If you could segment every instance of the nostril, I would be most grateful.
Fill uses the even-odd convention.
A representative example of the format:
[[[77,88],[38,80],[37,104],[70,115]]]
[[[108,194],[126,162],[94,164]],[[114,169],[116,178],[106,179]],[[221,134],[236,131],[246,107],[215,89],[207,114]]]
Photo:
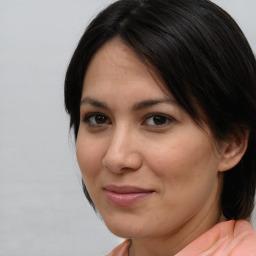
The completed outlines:
[[[119,153],[110,156],[108,153],[103,159],[102,162],[103,167],[104,167],[110,171],[112,172],[119,173],[126,171],[133,171],[137,170],[141,167],[142,163],[142,160],[139,154],[135,152],[132,152],[124,154],[119,152]]]

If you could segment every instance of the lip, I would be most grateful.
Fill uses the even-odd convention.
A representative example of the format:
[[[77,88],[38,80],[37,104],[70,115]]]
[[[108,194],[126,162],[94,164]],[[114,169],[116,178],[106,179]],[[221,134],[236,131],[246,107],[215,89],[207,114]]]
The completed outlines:
[[[107,198],[110,202],[111,203],[116,206],[130,206],[135,205],[135,204],[151,195],[154,191],[152,190],[131,186],[124,186],[108,185],[103,188]]]

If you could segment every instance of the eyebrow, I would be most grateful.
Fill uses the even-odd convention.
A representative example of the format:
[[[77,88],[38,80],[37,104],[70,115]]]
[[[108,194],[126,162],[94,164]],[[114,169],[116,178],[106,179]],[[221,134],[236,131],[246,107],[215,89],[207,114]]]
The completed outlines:
[[[177,105],[177,102],[175,100],[168,98],[165,98],[161,99],[151,99],[147,100],[134,104],[135,105],[131,108],[136,111],[140,110],[144,108],[148,108],[155,105],[160,104],[164,104]]]
[[[132,106],[132,110],[137,111],[142,110],[140,109],[148,108],[155,105],[160,104],[164,104],[177,105],[177,103],[175,100],[168,98],[164,98],[162,99],[150,99],[146,100],[136,103]],[[105,103],[97,100],[90,97],[86,97],[82,99],[80,103],[80,106],[84,104],[89,104],[93,106],[98,107],[109,110],[111,108]]]
[[[90,97],[86,97],[82,99],[80,103],[80,106],[84,104],[89,104],[93,106],[98,107],[105,109],[109,109],[108,105],[107,104],[94,99]]]

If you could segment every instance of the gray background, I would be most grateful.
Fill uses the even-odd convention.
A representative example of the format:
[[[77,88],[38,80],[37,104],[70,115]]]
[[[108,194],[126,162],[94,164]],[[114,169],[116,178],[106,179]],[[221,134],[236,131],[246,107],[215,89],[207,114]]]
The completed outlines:
[[[35,256],[51,255],[72,256],[84,255],[95,256],[104,255],[119,242],[119,238],[113,236],[105,227],[102,221],[96,216],[83,197],[80,181],[80,173],[76,162],[74,142],[72,136],[68,130],[68,118],[64,111],[63,94],[63,83],[66,67],[73,51],[89,20],[110,1],[102,0],[0,0],[0,134],[0,256]],[[226,9],[236,20],[244,31],[252,47],[256,51],[255,15],[256,7],[256,0],[216,0],[215,2]]]

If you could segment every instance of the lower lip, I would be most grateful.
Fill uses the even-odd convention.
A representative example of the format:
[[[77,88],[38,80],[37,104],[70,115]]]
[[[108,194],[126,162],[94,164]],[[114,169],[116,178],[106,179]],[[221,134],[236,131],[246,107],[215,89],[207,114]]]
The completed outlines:
[[[124,193],[126,194],[117,193],[109,191],[105,191],[107,199],[114,205],[119,206],[131,206],[142,200],[146,198],[154,192],[150,192],[132,193]]]

